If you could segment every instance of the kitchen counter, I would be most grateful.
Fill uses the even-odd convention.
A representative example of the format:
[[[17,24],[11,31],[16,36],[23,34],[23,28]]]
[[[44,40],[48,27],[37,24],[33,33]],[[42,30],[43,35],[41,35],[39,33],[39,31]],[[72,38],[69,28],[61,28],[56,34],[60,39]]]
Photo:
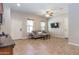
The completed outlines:
[[[10,36],[8,36],[6,37],[6,36],[2,36],[0,37],[0,54],[13,54],[13,51],[10,50],[13,50],[15,43],[11,38]],[[8,49],[9,49],[9,50]],[[8,52],[7,52],[8,51]]]

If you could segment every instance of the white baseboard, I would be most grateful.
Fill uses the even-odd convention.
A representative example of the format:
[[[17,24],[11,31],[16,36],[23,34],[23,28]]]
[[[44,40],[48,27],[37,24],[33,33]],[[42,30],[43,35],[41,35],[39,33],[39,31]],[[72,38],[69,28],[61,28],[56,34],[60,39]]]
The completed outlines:
[[[72,42],[67,43],[75,46],[79,46],[79,44],[77,44]]]
[[[52,36],[52,39],[54,37],[59,38],[68,39],[68,37],[60,36]]]

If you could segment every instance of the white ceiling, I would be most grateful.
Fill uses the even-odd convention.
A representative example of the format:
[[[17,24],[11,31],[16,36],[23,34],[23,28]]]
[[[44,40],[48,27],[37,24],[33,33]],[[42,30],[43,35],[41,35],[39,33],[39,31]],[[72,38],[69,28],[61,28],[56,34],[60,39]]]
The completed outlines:
[[[44,15],[47,9],[52,9],[54,13],[64,12],[68,12],[68,5],[70,4],[66,3],[68,4],[64,3],[19,3],[22,5],[19,7],[17,7],[17,3],[6,3],[4,4],[8,6],[12,9],[10,10],[22,12],[29,14],[37,15],[41,16]],[[63,11],[62,12],[62,10],[63,10]]]

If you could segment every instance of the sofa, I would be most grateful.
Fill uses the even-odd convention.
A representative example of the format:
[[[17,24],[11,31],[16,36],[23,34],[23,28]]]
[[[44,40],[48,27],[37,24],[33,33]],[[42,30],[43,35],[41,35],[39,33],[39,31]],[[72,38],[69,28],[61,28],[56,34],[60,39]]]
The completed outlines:
[[[50,36],[46,31],[32,31],[32,32],[28,34],[28,38],[31,39],[44,39],[44,40],[51,37]]]

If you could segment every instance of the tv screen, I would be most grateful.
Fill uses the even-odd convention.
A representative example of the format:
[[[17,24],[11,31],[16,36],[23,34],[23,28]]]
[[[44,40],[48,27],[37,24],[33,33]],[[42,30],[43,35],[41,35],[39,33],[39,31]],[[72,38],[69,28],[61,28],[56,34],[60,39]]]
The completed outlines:
[[[59,23],[57,22],[55,23],[51,23],[51,28],[59,28]]]
[[[2,14],[0,14],[0,24],[2,24]]]

